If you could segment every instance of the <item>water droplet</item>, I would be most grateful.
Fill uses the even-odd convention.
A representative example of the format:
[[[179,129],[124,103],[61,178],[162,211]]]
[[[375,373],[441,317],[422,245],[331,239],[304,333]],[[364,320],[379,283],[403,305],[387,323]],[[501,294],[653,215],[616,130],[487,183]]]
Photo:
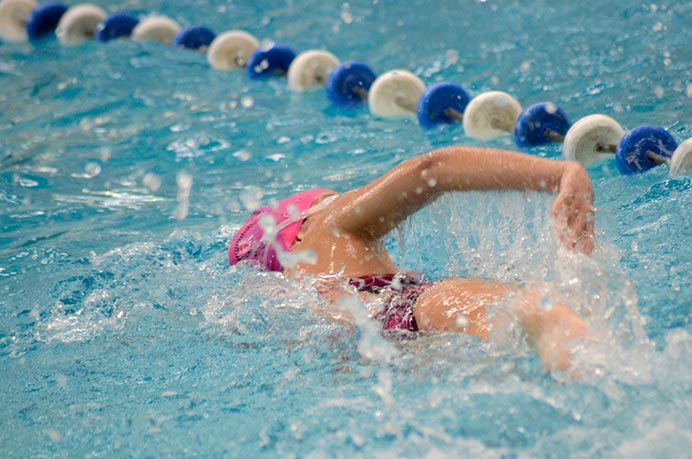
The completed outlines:
[[[143,178],[142,183],[148,188],[152,191],[155,191],[159,189],[161,185],[161,178],[157,175],[153,173],[147,173]]]
[[[250,186],[240,192],[239,197],[242,205],[248,210],[254,210],[258,208],[261,204],[261,199],[263,198],[264,194],[263,190],[258,187]]]
[[[543,295],[540,299],[539,297],[538,306],[542,309],[548,311],[549,311],[553,308],[554,304],[553,298],[551,296],[547,295]]]
[[[316,144],[325,144],[333,142],[336,140],[336,136],[332,133],[328,132],[320,132],[315,139]]]
[[[302,434],[300,425],[295,423],[292,423],[289,428],[292,434],[294,439],[300,441],[302,438]]]
[[[66,387],[67,383],[67,376],[63,374],[57,374],[55,378],[56,380],[56,384],[60,387]]]
[[[100,164],[99,163],[94,161],[89,161],[85,166],[85,176],[88,178],[93,178],[97,176],[101,173],[102,169]]]
[[[237,158],[242,161],[246,161],[250,159],[251,159],[252,156],[250,152],[244,149],[242,149],[233,153],[233,156]]]
[[[182,190],[189,191],[192,185],[192,175],[186,172],[182,171],[177,174],[176,179],[176,183],[181,191]]]
[[[469,323],[469,321],[467,317],[462,315],[458,315],[455,321],[457,325],[458,326],[463,329],[464,328],[468,327]]]
[[[451,49],[446,51],[444,56],[447,63],[451,65],[457,63],[459,59],[459,56],[458,51]]]
[[[178,194],[177,196],[178,206],[174,213],[174,217],[177,219],[182,220],[187,217],[189,210],[189,198],[193,180],[192,175],[184,171],[180,171],[176,177],[176,183],[178,187]]]
[[[110,148],[106,147],[103,147],[100,152],[99,157],[102,162],[108,161],[111,157],[112,153]]]

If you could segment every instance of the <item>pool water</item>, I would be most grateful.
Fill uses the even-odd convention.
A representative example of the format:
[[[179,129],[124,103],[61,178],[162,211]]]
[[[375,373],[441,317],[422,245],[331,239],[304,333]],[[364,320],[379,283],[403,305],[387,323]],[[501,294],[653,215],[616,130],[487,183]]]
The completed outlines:
[[[64,47],[52,38],[33,45],[0,43],[0,452],[2,457],[409,458],[677,458],[692,457],[692,326],[689,319],[692,302],[692,179],[670,176],[665,165],[638,176],[620,176],[613,160],[589,166],[596,194],[598,246],[591,258],[562,252],[554,243],[549,216],[550,196],[519,193],[471,193],[446,197],[405,223],[386,243],[401,264],[437,278],[449,275],[478,276],[510,281],[551,281],[587,319],[599,338],[576,352],[583,373],[577,382],[546,374],[517,331],[507,332],[487,344],[462,335],[422,335],[402,340],[382,336],[354,298],[343,302],[358,317],[354,327],[329,323],[304,306],[320,301],[309,288],[244,266],[228,267],[226,242],[256,204],[317,184],[342,191],[366,183],[398,162],[436,147],[455,144],[516,148],[509,137],[480,142],[466,136],[459,125],[424,131],[414,121],[377,119],[364,108],[346,110],[330,105],[322,89],[291,94],[282,78],[251,82],[243,71],[215,72],[201,53],[124,40]],[[182,24],[206,24],[218,33],[234,27],[302,50],[324,47],[343,60],[364,60],[379,73],[395,68],[410,69],[428,83],[454,81],[475,94],[494,89],[508,91],[525,106],[542,101],[557,102],[573,119],[599,112],[616,118],[626,130],[646,123],[665,127],[680,142],[692,136],[692,54],[688,32],[692,3],[642,4],[623,0],[570,2],[401,2],[373,1],[144,2],[134,1],[97,2],[109,11],[166,14]],[[530,149],[529,153],[561,159],[559,144]]]

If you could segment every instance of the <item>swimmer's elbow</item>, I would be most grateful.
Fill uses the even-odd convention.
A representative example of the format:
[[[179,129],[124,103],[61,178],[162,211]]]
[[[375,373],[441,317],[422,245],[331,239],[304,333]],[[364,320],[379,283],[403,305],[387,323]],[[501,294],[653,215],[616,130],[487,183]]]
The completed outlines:
[[[421,179],[423,184],[429,190],[434,189],[440,185],[441,178],[449,159],[449,152],[443,149],[438,149],[417,157],[410,172],[411,176],[417,177]]]
[[[415,166],[414,174],[422,179],[422,185],[425,190],[426,199],[433,199],[439,194],[452,191],[461,191],[471,187],[470,185],[471,181],[467,175],[467,168],[463,167],[468,150],[461,147],[435,149],[426,154],[419,156]]]

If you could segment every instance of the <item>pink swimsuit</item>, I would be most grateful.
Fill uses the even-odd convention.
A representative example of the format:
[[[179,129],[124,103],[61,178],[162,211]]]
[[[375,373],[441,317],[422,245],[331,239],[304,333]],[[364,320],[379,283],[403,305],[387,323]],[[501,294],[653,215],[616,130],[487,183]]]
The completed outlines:
[[[382,321],[384,330],[398,330],[419,331],[414,315],[415,306],[418,298],[431,284],[430,282],[419,282],[414,276],[403,274],[387,274],[383,275],[366,276],[349,279],[349,285],[354,286],[357,290],[377,294],[385,292],[391,293],[386,301],[384,310],[377,314],[375,318]]]

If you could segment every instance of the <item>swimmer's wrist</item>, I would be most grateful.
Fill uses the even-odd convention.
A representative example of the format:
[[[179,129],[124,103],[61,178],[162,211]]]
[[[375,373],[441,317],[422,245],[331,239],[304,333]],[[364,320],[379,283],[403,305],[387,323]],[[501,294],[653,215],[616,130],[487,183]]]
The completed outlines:
[[[559,182],[557,190],[558,193],[568,193],[573,194],[578,193],[582,193],[584,198],[588,198],[591,202],[593,199],[593,190],[590,178],[585,168],[579,163],[571,161],[565,161],[565,169]]]

